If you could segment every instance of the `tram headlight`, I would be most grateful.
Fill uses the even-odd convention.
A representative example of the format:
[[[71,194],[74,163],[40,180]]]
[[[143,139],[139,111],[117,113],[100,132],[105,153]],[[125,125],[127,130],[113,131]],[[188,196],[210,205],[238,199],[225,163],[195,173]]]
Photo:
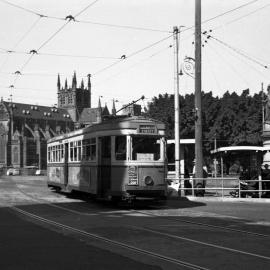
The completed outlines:
[[[145,184],[148,185],[154,185],[154,181],[152,177],[150,176],[146,176],[144,179]]]

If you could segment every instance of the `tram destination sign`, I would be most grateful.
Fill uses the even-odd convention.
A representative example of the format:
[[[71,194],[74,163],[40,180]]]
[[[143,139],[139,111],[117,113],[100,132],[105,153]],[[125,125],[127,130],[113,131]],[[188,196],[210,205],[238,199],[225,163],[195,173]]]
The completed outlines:
[[[156,129],[154,125],[140,125],[139,128],[139,133],[148,134],[152,134],[156,133]]]
[[[138,185],[138,170],[137,166],[128,166],[128,179],[129,177],[128,185]]]

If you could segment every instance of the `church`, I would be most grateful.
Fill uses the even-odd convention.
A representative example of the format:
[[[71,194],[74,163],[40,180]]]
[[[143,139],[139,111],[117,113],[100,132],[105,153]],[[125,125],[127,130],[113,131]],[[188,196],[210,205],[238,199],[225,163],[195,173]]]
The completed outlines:
[[[0,169],[4,170],[10,167],[15,167],[19,168],[23,171],[30,167],[34,166],[40,169],[46,169],[47,157],[47,140],[57,135],[65,133],[73,130],[79,128],[96,123],[102,117],[110,114],[107,106],[101,108],[100,101],[98,108],[91,108],[91,76],[89,73],[86,88],[83,80],[78,88],[76,74],[74,71],[71,86],[68,86],[67,78],[62,87],[59,74],[57,80],[57,106],[54,107],[31,104],[18,103],[11,101],[4,101],[1,97],[0,106]]]

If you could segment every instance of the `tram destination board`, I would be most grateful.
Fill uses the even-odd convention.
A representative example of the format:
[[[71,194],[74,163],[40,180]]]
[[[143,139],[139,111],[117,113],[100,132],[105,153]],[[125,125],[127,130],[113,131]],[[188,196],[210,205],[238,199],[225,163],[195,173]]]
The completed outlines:
[[[138,185],[138,170],[137,166],[129,166],[128,169],[128,174],[129,180],[128,184],[131,185]]]
[[[139,133],[148,134],[152,134],[156,133],[156,129],[154,125],[140,125],[139,128]]]

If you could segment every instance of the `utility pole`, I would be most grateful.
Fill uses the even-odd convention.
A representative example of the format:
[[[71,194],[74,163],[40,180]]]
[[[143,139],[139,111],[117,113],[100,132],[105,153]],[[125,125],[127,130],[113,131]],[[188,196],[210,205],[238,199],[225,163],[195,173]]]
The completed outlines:
[[[180,175],[180,116],[179,95],[179,31],[178,27],[174,26],[173,28],[174,44],[175,73],[174,82],[175,80],[174,98],[174,102],[175,122],[175,177],[177,185],[179,183]]]
[[[195,171],[195,178],[203,178],[203,165],[202,142],[202,122],[201,87],[201,0],[195,0],[195,115]]]

